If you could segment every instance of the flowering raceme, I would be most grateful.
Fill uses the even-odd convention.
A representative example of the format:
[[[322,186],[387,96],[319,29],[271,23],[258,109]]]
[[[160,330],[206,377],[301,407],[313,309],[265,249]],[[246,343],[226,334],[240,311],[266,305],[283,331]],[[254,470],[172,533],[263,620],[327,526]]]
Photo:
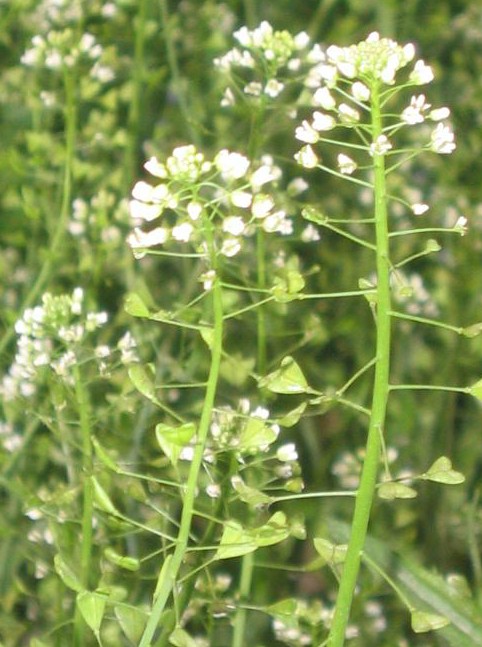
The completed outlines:
[[[281,172],[269,156],[263,157],[257,168],[242,154],[222,148],[210,162],[192,145],[177,147],[163,164],[154,156],[146,162],[143,168],[162,182],[154,186],[142,180],[134,186],[129,206],[134,228],[126,239],[136,258],[142,258],[148,249],[172,242],[192,244],[199,255],[208,259],[209,255],[205,243],[207,225],[214,231],[215,251],[225,257],[233,257],[242,250],[244,238],[252,235],[258,226],[270,233],[291,234],[293,225],[283,210],[275,210],[275,200],[267,193],[261,192],[264,186],[279,179]],[[141,227],[145,223],[149,224],[163,217],[166,212],[176,212],[175,224],[165,224],[146,230]]]

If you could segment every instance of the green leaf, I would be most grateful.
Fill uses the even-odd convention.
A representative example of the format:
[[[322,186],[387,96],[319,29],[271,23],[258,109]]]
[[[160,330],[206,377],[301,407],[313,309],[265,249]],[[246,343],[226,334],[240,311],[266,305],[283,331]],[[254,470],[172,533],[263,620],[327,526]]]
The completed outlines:
[[[301,273],[295,270],[288,270],[284,276],[275,278],[273,286],[270,291],[273,295],[276,301],[282,303],[288,302],[298,298],[298,294],[305,286],[305,281]]]
[[[379,485],[377,492],[379,497],[383,499],[389,500],[400,499],[409,499],[417,497],[417,492],[412,488],[402,483],[394,482],[387,482]]]
[[[125,311],[132,316],[136,317],[149,318],[150,314],[148,309],[138,294],[134,293],[131,293],[126,296],[124,307]]]
[[[347,548],[347,544],[335,544],[323,538],[314,538],[314,545],[316,550],[325,563],[335,566],[341,564],[343,564],[346,558]]]
[[[79,578],[75,572],[64,560],[60,554],[56,554],[54,558],[54,567],[56,572],[62,580],[65,585],[70,589],[75,591],[79,593],[84,590]]]
[[[224,529],[218,549],[214,559],[224,559],[241,556],[255,551],[258,548],[273,545],[282,541],[289,536],[289,528],[287,524],[286,516],[281,512],[276,512],[263,526],[251,529],[246,529],[236,521],[230,521],[226,523]]]
[[[260,379],[258,384],[260,388],[266,388],[273,392],[281,394],[298,394],[307,392],[309,388],[301,369],[294,359],[290,356],[286,356],[281,362],[280,368]]]
[[[196,426],[192,423],[188,423],[175,427],[161,423],[160,422],[155,429],[156,438],[159,445],[174,467],[176,466],[180,455],[184,447],[189,444],[196,432]]]
[[[106,512],[115,516],[120,516],[119,512],[112,502],[110,498],[102,486],[101,486],[96,477],[91,477],[92,482],[94,487],[94,500],[97,506],[102,510]]]
[[[270,504],[273,500],[273,498],[254,488],[250,487],[244,483],[243,479],[239,476],[232,476],[231,483],[234,489],[238,494],[240,499],[251,507],[257,507]]]
[[[106,603],[108,598],[105,594],[87,591],[86,590],[78,593],[76,600],[77,600],[77,605],[85,621],[95,634],[97,636],[98,636],[100,628],[104,615]]]
[[[205,326],[199,329],[199,331],[201,336],[207,347],[211,350],[213,345],[214,333],[214,329],[209,327]]]
[[[451,461],[448,457],[442,456],[435,461],[432,465],[420,478],[432,481],[451,485],[464,483],[465,479],[463,474],[452,469],[452,465]]]
[[[109,469],[117,473],[122,472],[118,466],[112,459],[106,450],[103,448],[95,437],[92,437],[92,442],[96,456],[103,465]]]
[[[134,644],[138,644],[145,627],[147,619],[147,614],[138,608],[125,605],[116,605],[114,608],[114,612],[117,619],[122,630],[128,639]]]
[[[128,369],[128,374],[131,381],[134,386],[139,392],[156,405],[162,406],[155,394],[154,375],[153,369],[149,366],[145,366],[141,364],[132,364]]]
[[[169,635],[169,642],[175,647],[197,647],[197,642],[183,629],[178,627]]]
[[[277,438],[277,432],[271,426],[266,424],[265,421],[259,418],[250,417],[245,422],[239,436],[237,447],[241,451],[252,454],[256,454],[260,451],[265,451]]]
[[[255,551],[257,546],[249,532],[244,529],[242,525],[235,521],[228,521],[225,525],[221,539],[214,559],[227,559],[235,557],[242,556]]]
[[[307,404],[305,402],[288,412],[284,414],[281,418],[277,419],[277,423],[285,428],[289,428],[297,424],[300,419],[306,408]]]
[[[120,567],[133,572],[138,571],[140,567],[140,560],[136,558],[131,557],[122,555],[118,553],[113,549],[111,547],[107,547],[104,551],[104,557],[110,562]]]
[[[451,622],[445,617],[440,615],[417,610],[411,612],[411,624],[412,628],[415,633],[422,633],[443,628]]]
[[[282,600],[274,604],[268,606],[264,608],[265,612],[270,615],[279,618],[290,617],[296,614],[297,609],[298,605],[297,600],[292,598],[287,598],[289,599]]]
[[[463,335],[469,338],[473,338],[479,335],[482,331],[482,322],[478,322],[480,323],[473,324],[463,329],[462,332]]]

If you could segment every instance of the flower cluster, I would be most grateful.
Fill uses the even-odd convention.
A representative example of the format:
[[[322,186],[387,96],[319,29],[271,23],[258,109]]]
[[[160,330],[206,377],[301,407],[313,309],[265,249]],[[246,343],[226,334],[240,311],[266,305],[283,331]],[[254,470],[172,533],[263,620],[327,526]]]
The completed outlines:
[[[103,48],[91,33],[84,33],[79,40],[73,29],[67,28],[61,31],[53,30],[49,31],[46,37],[35,35],[31,42],[32,46],[24,52],[20,62],[29,67],[44,66],[49,69],[54,70],[65,68],[72,68],[82,62],[89,64],[91,77],[102,82],[108,82],[114,78],[114,72],[108,67],[101,64],[99,60],[103,52]]]
[[[85,312],[83,304],[84,296],[83,289],[78,287],[69,295],[54,296],[46,292],[42,298],[42,305],[27,309],[15,325],[15,330],[18,336],[16,357],[0,386],[0,392],[7,401],[19,396],[30,397],[36,392],[36,384],[39,378],[39,373],[47,366],[62,379],[70,381],[70,368],[78,361],[76,350],[89,334],[107,322],[107,314],[103,312]]]
[[[419,125],[427,120],[438,123],[431,132],[429,141],[417,151],[428,150],[441,154],[450,154],[455,148],[454,136],[449,126],[439,122],[448,118],[451,112],[445,107],[433,109],[423,94],[413,95],[408,104],[399,115],[383,114],[385,106],[401,89],[427,84],[433,80],[433,71],[423,60],[417,60],[407,78],[400,81],[399,86],[387,91],[383,86],[394,86],[398,72],[414,60],[415,49],[412,44],[401,46],[389,39],[382,38],[376,33],[371,33],[366,40],[349,47],[330,46],[322,56],[322,60],[311,70],[308,86],[314,90],[312,102],[315,109],[310,119],[304,119],[295,131],[295,137],[305,145],[294,157],[305,168],[321,167],[321,159],[312,146],[320,142],[334,144],[333,138],[327,139],[324,133],[341,126],[352,129],[358,136],[360,143],[349,145],[359,155],[363,150],[371,157],[398,153],[391,138],[401,127]],[[372,111],[372,100],[374,91],[380,104],[384,121],[383,133],[373,133],[372,124],[365,118]],[[322,166],[326,170],[337,174],[352,175],[360,163],[344,152],[337,156],[338,169],[334,171]]]
[[[234,48],[221,57],[215,59],[214,64],[220,69],[226,72],[236,69],[238,75],[242,69],[249,71],[248,78],[242,89],[243,94],[253,97],[258,97],[262,96],[273,99],[279,96],[284,89],[289,73],[298,72],[304,63],[311,59],[308,51],[309,37],[304,31],[293,36],[287,31],[275,31],[267,21],[263,21],[256,29],[250,30],[245,26],[234,33],[234,37],[238,42],[240,46]],[[235,104],[235,96],[231,87],[227,87],[221,105],[226,106]]]
[[[235,256],[241,250],[243,237],[251,236],[258,226],[270,233],[292,234],[292,224],[285,211],[276,209],[274,198],[264,191],[264,186],[279,179],[282,173],[269,156],[263,157],[256,170],[244,155],[223,149],[210,161],[192,145],[177,147],[163,164],[153,157],[144,166],[147,171],[162,182],[154,186],[144,181],[137,182],[132,192],[133,198],[129,205],[134,228],[126,239],[136,258],[142,258],[148,249],[168,242],[191,243],[201,256],[207,256],[205,229],[208,223],[214,230],[216,252],[227,257]],[[167,214],[171,215],[163,219],[162,225],[146,230],[139,226],[144,223],[148,224]],[[173,211],[176,215],[175,221],[169,225]]]

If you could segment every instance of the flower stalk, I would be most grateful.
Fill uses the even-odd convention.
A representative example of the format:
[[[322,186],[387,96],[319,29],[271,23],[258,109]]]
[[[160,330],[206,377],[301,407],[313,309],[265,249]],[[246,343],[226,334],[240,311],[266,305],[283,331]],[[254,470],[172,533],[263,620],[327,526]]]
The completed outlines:
[[[355,504],[351,533],[339,589],[334,617],[328,641],[329,647],[343,647],[345,639],[345,633],[348,622],[360,566],[361,557],[366,537],[375,491],[380,458],[382,436],[384,432],[389,386],[391,307],[389,272],[389,238],[388,234],[385,160],[384,155],[374,154],[374,179],[377,283],[376,304],[376,358],[372,405],[366,448],[366,454]],[[377,141],[382,132],[382,120],[380,102],[380,85],[375,82],[371,89],[372,141]]]

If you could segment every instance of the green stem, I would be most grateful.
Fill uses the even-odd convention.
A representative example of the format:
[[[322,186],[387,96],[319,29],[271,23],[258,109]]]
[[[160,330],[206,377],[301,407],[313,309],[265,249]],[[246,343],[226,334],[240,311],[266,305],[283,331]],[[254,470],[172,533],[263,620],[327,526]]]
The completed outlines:
[[[93,539],[93,527],[94,495],[92,479],[93,461],[93,455],[92,438],[90,422],[90,403],[88,395],[79,366],[75,364],[73,368],[75,388],[75,393],[78,409],[81,435],[82,455],[83,503],[81,530],[80,580],[84,589],[89,589],[91,578],[91,571]],[[75,629],[76,645],[82,646],[85,628],[84,621],[77,607],[75,615]]]
[[[239,594],[241,603],[246,602],[249,598],[251,589],[254,567],[254,552],[244,556],[242,560],[240,584],[239,585]],[[245,638],[245,629],[248,609],[241,605],[237,609],[234,621],[232,647],[243,647],[246,645]]]
[[[374,172],[376,251],[377,289],[376,342],[376,360],[371,414],[366,447],[366,454],[356,500],[348,549],[339,588],[334,616],[327,644],[331,647],[343,647],[345,640],[345,633],[349,618],[354,593],[357,582],[361,558],[366,536],[376,486],[381,448],[381,435],[384,431],[389,385],[391,304],[389,274],[390,269],[385,166],[384,156],[374,155]],[[373,142],[382,132],[382,121],[378,85],[374,83],[372,89],[372,118]]]
[[[175,586],[179,571],[186,553],[194,512],[196,493],[203,455],[210,426],[217,386],[222,353],[223,319],[222,290],[219,279],[215,279],[211,292],[214,317],[213,328],[213,338],[211,352],[211,363],[204,402],[199,425],[196,444],[186,486],[178,536],[176,546],[169,564],[165,570],[160,572],[156,595],[150,616],[142,636],[138,647],[149,647],[167,602]]]

